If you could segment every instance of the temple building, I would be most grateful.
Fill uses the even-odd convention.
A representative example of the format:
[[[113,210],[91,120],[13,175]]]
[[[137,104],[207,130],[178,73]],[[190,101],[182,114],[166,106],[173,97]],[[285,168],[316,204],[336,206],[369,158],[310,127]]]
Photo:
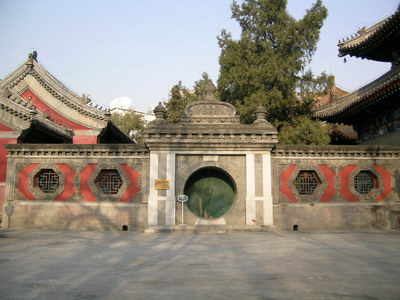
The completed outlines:
[[[81,144],[130,143],[134,142],[109,120],[109,111],[90,106],[90,99],[84,95],[78,96],[66,87],[37,62],[37,53],[33,52],[29,56],[28,60],[14,71],[0,81],[0,163],[1,167],[0,174],[0,208],[3,202],[6,177],[6,155],[5,144],[27,143],[32,144]]]
[[[345,93],[334,91],[316,111],[315,116],[337,124],[340,132],[352,125],[357,130],[359,143],[378,143],[395,145],[330,145],[324,146],[278,145],[277,130],[265,119],[266,107],[257,107],[253,124],[241,124],[234,105],[215,99],[215,85],[208,80],[204,99],[188,104],[178,125],[167,123],[165,107],[161,104],[154,109],[155,118],[143,131],[143,145],[136,145],[108,119],[109,112],[90,106],[88,97],[80,97],[69,90],[43,68],[32,54],[26,63],[1,81],[1,159],[4,200],[2,219],[2,228],[27,228],[101,230],[187,231],[194,232],[214,228],[219,232],[317,229],[368,228],[400,229],[400,170],[399,121],[399,72],[396,56],[399,36],[399,11],[370,29],[364,29],[354,41],[346,41],[339,45],[340,53],[375,59],[388,60],[393,63],[392,70],[356,92]]]
[[[358,58],[391,63],[392,69],[375,80],[357,90],[338,97],[334,97],[325,102],[323,106],[318,106],[314,116],[332,123],[338,123],[352,126],[358,134],[358,144],[385,145],[400,145],[400,8],[394,14],[369,28],[361,28],[356,36],[339,42],[339,56],[343,57],[347,55],[354,56]]]

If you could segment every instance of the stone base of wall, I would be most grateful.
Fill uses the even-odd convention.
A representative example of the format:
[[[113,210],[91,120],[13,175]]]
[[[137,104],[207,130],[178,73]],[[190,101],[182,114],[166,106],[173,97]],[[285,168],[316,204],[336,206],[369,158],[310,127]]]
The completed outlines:
[[[387,230],[388,229],[396,230],[400,230],[400,203],[398,204],[381,206],[379,207],[373,207],[372,210],[373,212],[376,216],[376,222],[375,227],[381,229]]]
[[[400,204],[388,206],[374,203],[368,204],[369,203],[345,204],[338,203],[336,204],[286,204],[274,206],[274,224],[278,230],[293,230],[296,228],[299,230],[338,229],[357,229],[368,228],[391,229],[396,229],[395,224],[398,228],[399,223],[396,212],[400,212]]]
[[[115,230],[119,231],[123,230],[123,226],[128,226],[124,229],[131,230],[140,229],[147,225],[147,204],[133,203],[126,204],[118,203],[67,203],[55,202],[33,201],[15,201],[11,204],[15,207],[10,219],[3,210],[2,228],[8,228],[10,223],[10,228],[17,229],[32,229],[36,228],[41,229],[76,230]]]
[[[133,203],[128,204],[114,203],[71,203],[36,201],[13,201],[14,210],[10,219],[3,208],[2,228],[21,229],[47,229],[70,230],[109,230],[120,231],[125,229],[130,230],[143,230],[147,225],[147,204]],[[400,204],[393,204],[389,205],[372,203],[352,204],[338,203],[336,204],[287,204],[274,206],[274,224],[277,230],[294,230],[295,224],[297,230],[349,229],[377,228],[400,230]]]

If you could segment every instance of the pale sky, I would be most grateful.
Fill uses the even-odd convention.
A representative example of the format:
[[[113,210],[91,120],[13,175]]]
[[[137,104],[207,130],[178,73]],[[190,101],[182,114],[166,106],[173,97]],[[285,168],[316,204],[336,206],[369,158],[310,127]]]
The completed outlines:
[[[26,60],[29,52],[36,50],[38,54],[38,61],[51,73],[68,87],[78,94],[89,94],[94,102],[107,107],[114,98],[121,97],[130,97],[137,110],[146,111],[150,105],[167,100],[170,88],[180,80],[190,89],[206,70],[215,83],[219,73],[218,60],[220,53],[216,38],[223,28],[230,31],[236,39],[240,36],[240,28],[231,17],[230,0],[59,0],[0,0],[0,52],[0,78],[3,78]],[[389,70],[390,64],[347,57],[347,63],[337,56],[337,41],[356,33],[359,28],[372,25],[393,13],[399,5],[399,0],[323,0],[330,13],[322,29],[317,52],[311,65],[313,72],[318,74],[324,71],[335,75],[337,85],[345,90],[352,91]],[[289,0],[288,10],[295,18],[300,18],[314,1],[308,0]]]

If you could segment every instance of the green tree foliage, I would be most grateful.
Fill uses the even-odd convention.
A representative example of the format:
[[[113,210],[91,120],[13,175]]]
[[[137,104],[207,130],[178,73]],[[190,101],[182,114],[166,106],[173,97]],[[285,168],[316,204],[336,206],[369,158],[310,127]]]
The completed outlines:
[[[196,100],[196,96],[185,87],[184,87],[180,81],[175,85],[171,89],[170,98],[166,104],[167,116],[167,121],[170,123],[178,123],[183,113],[186,106],[190,103]]]
[[[166,104],[167,114],[167,121],[171,123],[178,123],[183,113],[186,106],[191,103],[195,101],[200,100],[203,98],[205,91],[205,84],[209,78],[208,73],[204,72],[201,79],[197,80],[194,85],[193,91],[191,91],[181,84],[183,83],[179,81],[179,82],[171,88],[170,98]]]
[[[231,6],[232,16],[239,24],[242,30],[240,40],[234,40],[229,32],[223,30],[218,38],[221,54],[219,59],[220,65],[220,75],[218,81],[218,89],[221,100],[233,103],[242,117],[242,122],[248,123],[252,121],[253,113],[258,105],[264,105],[268,110],[267,117],[280,131],[284,128],[299,126],[299,120],[311,117],[312,101],[316,91],[323,90],[326,83],[326,75],[315,78],[311,71],[305,70],[315,52],[320,30],[327,15],[327,10],[323,5],[321,0],[315,2],[302,19],[298,20],[289,15],[286,9],[287,0],[245,0],[240,6],[235,0]],[[310,120],[306,127],[312,130],[310,134],[319,130],[324,133],[319,123]],[[290,139],[297,143],[312,143],[306,135],[303,139]],[[305,133],[302,127],[301,132]]]
[[[329,133],[330,135],[330,130],[328,126],[321,126],[320,122],[313,120],[306,116],[298,116],[293,119],[291,123],[283,122],[283,124],[278,135],[279,142],[282,144],[298,144],[319,145],[328,144],[330,141]]]
[[[204,97],[205,93],[205,86],[208,80],[210,79],[208,73],[203,71],[202,78],[196,81],[194,85],[194,92],[197,97],[198,100],[200,100]]]
[[[128,111],[123,114],[121,113],[113,113],[110,118],[112,122],[114,122],[121,130],[132,138],[138,141],[140,140],[141,132],[144,127],[145,124],[143,119],[141,115],[133,111]]]

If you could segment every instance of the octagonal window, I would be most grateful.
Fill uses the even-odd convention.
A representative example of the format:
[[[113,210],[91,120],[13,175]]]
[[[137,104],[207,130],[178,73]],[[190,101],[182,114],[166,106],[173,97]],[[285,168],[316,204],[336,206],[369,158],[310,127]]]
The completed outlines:
[[[370,171],[361,171],[355,176],[354,181],[354,186],[357,192],[361,194],[369,194],[373,189],[377,188],[377,178],[375,174]]]
[[[299,194],[306,195],[312,195],[316,189],[321,183],[320,179],[315,171],[300,171],[298,175],[295,180],[295,186],[299,193]]]
[[[34,177],[34,186],[38,188],[44,193],[48,194],[53,193],[57,190],[60,184],[60,179],[58,175],[54,170],[50,169],[41,169]]]
[[[95,183],[99,188],[102,192],[103,194],[112,195],[113,195],[117,194],[123,184],[123,181],[117,169],[102,169],[99,173],[95,181]]]

